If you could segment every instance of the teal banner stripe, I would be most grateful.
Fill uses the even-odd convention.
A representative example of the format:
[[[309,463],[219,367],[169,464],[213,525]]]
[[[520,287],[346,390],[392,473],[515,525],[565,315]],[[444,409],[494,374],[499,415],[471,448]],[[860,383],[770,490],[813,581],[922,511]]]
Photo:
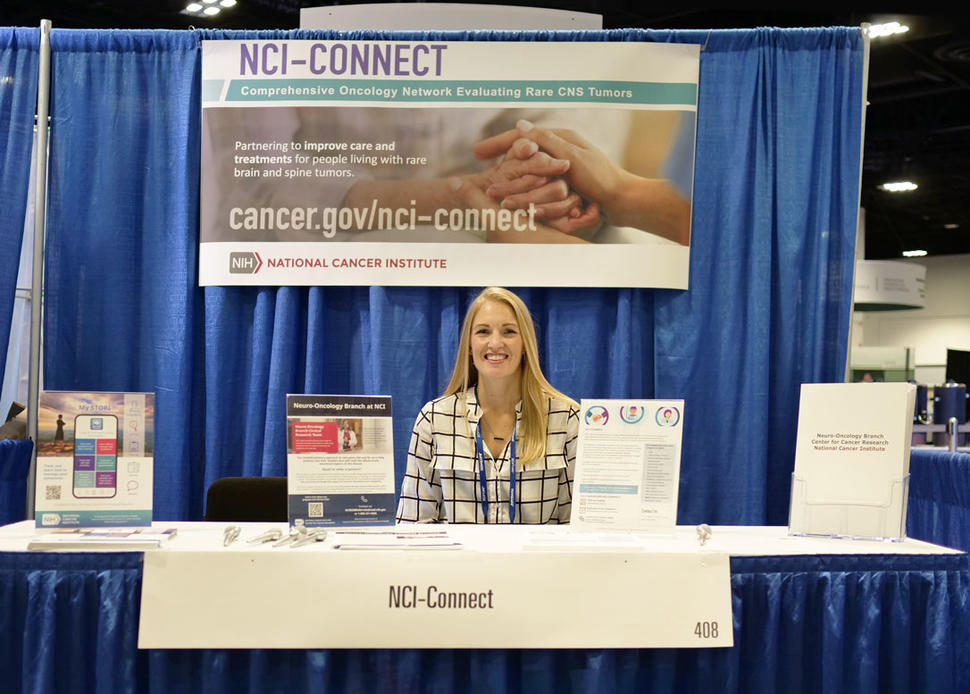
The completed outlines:
[[[201,86],[202,90],[202,102],[218,102],[220,98],[222,89],[226,80],[216,79],[214,80],[202,80]]]
[[[637,485],[621,485],[599,484],[580,484],[580,490],[582,493],[597,494],[616,494],[623,495],[636,494],[638,490]]]
[[[697,85],[693,83],[668,83],[613,81],[458,81],[292,79],[288,80],[232,80],[225,101],[230,102],[304,101],[338,101],[478,103],[513,102],[531,103],[554,102],[583,104],[598,103],[637,105],[670,105],[692,107],[697,104]]]

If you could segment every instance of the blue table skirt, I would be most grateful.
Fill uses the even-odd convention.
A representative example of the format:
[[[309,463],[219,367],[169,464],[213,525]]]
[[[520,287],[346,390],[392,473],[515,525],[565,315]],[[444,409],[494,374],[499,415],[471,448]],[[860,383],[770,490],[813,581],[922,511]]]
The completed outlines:
[[[910,484],[907,523],[907,536],[970,552],[970,453],[962,452],[952,453],[944,449],[913,448],[910,461]]]
[[[0,553],[0,670],[4,692],[158,692],[252,693],[281,692],[462,692],[544,694],[572,692],[766,692],[845,694],[912,692],[963,694],[970,691],[969,563],[967,555],[746,557],[731,559],[735,646],[731,649],[571,650],[136,650],[142,564],[141,554],[54,554]],[[281,586],[281,599],[292,599]]]

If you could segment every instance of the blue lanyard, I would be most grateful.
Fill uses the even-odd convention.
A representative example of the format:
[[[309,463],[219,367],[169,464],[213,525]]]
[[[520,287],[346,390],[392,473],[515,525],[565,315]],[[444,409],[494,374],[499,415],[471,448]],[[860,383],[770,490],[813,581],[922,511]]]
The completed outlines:
[[[484,445],[481,433],[481,423],[479,422],[476,432],[476,456],[478,461],[481,504],[485,522],[488,523],[488,497]],[[513,430],[510,445],[510,474],[509,511],[510,523],[514,523],[516,512],[516,434],[517,426]]]

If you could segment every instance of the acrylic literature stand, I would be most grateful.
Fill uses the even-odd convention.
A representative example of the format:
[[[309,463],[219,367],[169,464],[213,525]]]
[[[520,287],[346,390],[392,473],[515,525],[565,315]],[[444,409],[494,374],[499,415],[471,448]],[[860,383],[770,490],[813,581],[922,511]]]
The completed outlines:
[[[882,539],[901,540],[905,538],[906,513],[908,498],[909,475],[890,484],[882,500],[850,503],[844,500],[814,500],[809,494],[809,484],[793,473],[792,480],[792,498],[789,521],[789,533],[795,535],[816,535],[857,539]]]
[[[915,387],[908,383],[858,383],[854,384],[802,384],[788,532],[794,535],[813,535],[865,539],[904,540],[909,480],[909,462]]]

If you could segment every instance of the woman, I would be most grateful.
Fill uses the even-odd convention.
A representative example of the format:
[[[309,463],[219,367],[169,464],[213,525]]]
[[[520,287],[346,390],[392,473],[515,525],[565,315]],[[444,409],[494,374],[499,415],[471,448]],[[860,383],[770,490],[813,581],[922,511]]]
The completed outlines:
[[[341,449],[344,451],[349,451],[357,447],[357,438],[356,434],[352,428],[349,420],[344,420],[342,424],[341,434],[340,432]]]
[[[579,420],[577,403],[551,386],[540,371],[534,325],[526,306],[515,294],[499,287],[483,290],[468,308],[462,328],[455,367],[443,396],[423,406],[413,429],[397,517],[400,522],[507,523],[568,523]]]
[[[61,413],[59,414],[55,423],[56,425],[56,429],[54,437],[55,446],[57,451],[63,450],[64,446],[64,432],[65,422]]]

